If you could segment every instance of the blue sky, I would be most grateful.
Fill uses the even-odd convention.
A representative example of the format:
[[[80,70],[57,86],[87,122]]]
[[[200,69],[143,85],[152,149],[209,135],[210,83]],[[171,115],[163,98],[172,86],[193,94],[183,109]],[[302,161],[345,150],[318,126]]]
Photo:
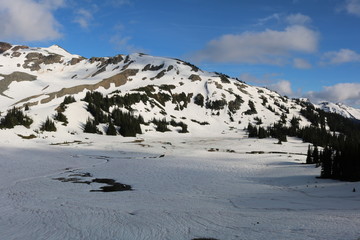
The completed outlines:
[[[273,89],[290,97],[308,97],[314,101],[325,100],[344,103],[360,108],[360,0],[189,0],[42,0],[0,0],[0,41],[37,46],[47,46],[58,44],[72,53],[88,57],[112,56],[121,53],[144,52],[152,55],[179,58],[192,62],[204,70],[221,72],[231,76],[240,78],[248,83]]]

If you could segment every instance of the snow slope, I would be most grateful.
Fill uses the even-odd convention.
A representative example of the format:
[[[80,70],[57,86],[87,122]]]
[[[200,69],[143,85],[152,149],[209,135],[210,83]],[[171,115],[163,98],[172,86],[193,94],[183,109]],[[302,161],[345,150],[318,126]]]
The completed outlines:
[[[229,135],[222,137],[197,138],[191,137],[174,137],[174,132],[144,139],[109,137],[86,134],[62,142],[56,134],[41,139],[25,140],[9,135],[9,139],[1,139],[0,178],[1,183],[0,194],[0,235],[5,239],[187,239],[203,237],[222,239],[332,239],[337,240],[350,239],[357,240],[360,236],[359,191],[353,192],[353,188],[360,189],[360,184],[318,179],[319,169],[304,164],[307,145],[296,139],[278,146],[275,140],[258,140],[245,138],[238,135]],[[133,187],[133,191],[115,192],[89,192],[99,188],[100,184],[88,184],[61,182],[55,179],[78,176],[87,172],[92,176],[82,177],[82,181],[97,178],[110,178]],[[251,154],[252,151],[263,151],[263,154]]]
[[[336,103],[336,104],[328,102],[323,102],[318,105],[318,107],[321,109],[325,111],[339,114],[347,118],[351,118],[355,119],[360,120],[360,110],[358,109],[353,108],[340,103]]]

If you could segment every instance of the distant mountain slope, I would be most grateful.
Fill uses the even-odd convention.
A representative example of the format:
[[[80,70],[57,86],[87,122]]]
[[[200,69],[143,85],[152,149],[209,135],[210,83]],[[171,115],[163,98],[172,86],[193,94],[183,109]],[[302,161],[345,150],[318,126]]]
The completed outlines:
[[[323,102],[317,105],[317,106],[321,109],[327,112],[330,112],[339,114],[347,118],[353,118],[359,120],[360,120],[360,109],[356,109],[346,105],[339,103]]]
[[[289,99],[265,88],[252,86],[223,74],[204,71],[191,64],[178,59],[149,56],[144,54],[118,55],[114,57],[94,58],[87,59],[80,56],[71,54],[60,47],[55,45],[48,48],[36,48],[0,43],[0,110],[4,112],[13,106],[22,107],[31,107],[27,114],[35,120],[30,129],[38,129],[46,117],[54,117],[65,97],[70,95],[74,97],[76,101],[63,110],[70,122],[65,126],[60,122],[56,122],[58,128],[68,132],[81,131],[88,118],[94,118],[94,113],[89,113],[89,102],[82,101],[88,91],[95,91],[101,93],[108,103],[106,107],[98,105],[100,113],[111,120],[114,107],[141,117],[145,120],[141,127],[144,133],[155,131],[154,119],[186,124],[190,133],[217,134],[241,130],[247,127],[249,123],[267,127],[279,121],[289,125],[292,118],[299,118],[301,127],[311,124],[300,112],[310,103],[297,99]],[[99,131],[105,133],[109,122],[99,122]],[[346,108],[351,117],[359,117],[354,109]],[[179,131],[179,126],[170,126],[170,130]]]

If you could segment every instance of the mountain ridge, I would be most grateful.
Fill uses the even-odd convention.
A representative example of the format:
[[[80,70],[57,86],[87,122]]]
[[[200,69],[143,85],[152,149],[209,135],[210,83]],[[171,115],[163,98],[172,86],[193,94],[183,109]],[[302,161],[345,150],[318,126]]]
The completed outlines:
[[[292,118],[296,117],[301,119],[301,126],[312,124],[299,112],[311,103],[300,99],[290,99],[268,89],[249,85],[239,80],[220,73],[204,71],[192,64],[178,59],[159,57],[138,53],[127,55],[117,55],[113,57],[94,57],[88,59],[68,52],[64,49],[56,45],[46,48],[38,48],[0,43],[0,77],[1,103],[0,108],[3,112],[14,106],[21,107],[32,107],[28,113],[35,119],[32,129],[37,129],[44,119],[55,114],[54,110],[60,105],[66,96],[73,95],[78,102],[84,99],[87,91],[97,91],[109,98],[119,98],[142,97],[148,99],[141,101],[135,101],[131,105],[120,107],[125,111],[144,117],[146,124],[142,126],[144,133],[154,131],[154,126],[148,125],[153,118],[180,121],[189,126],[190,132],[207,132],[210,128],[218,133],[242,130],[250,123],[262,126],[269,126],[279,121],[284,121],[289,125]],[[73,127],[72,131],[80,131],[87,118],[93,118],[91,114],[87,113],[79,116],[77,122],[69,125]],[[322,110],[339,113],[346,117],[360,118],[359,114],[347,114],[351,107],[344,107],[342,112],[319,105]],[[83,102],[79,106],[78,112],[83,112]],[[106,132],[106,126],[101,126],[102,132]]]

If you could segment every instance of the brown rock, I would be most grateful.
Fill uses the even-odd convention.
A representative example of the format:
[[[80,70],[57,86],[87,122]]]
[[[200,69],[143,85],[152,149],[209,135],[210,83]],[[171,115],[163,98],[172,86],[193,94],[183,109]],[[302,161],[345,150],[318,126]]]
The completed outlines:
[[[1,54],[8,50],[12,48],[12,45],[8,43],[4,42],[0,42],[0,54]]]
[[[19,50],[22,49],[27,49],[30,47],[26,46],[16,46],[12,48],[12,52],[13,50],[14,52]]]

